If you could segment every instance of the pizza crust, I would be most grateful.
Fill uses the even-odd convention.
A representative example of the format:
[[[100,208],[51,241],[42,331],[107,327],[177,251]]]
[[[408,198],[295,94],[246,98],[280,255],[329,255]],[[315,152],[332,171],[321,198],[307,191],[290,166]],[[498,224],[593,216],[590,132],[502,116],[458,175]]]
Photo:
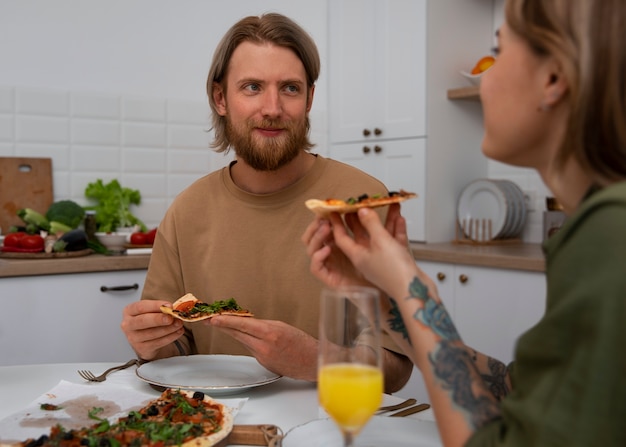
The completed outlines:
[[[176,318],[186,322],[196,322],[212,318],[219,315],[226,315],[246,317],[250,317],[255,316],[247,310],[235,311],[222,311],[218,313],[210,314],[206,314],[193,318],[189,318],[181,315],[174,310],[182,304],[188,302],[200,302],[192,293],[187,293],[187,294],[175,301],[172,305],[172,307],[164,306],[159,306],[162,313],[168,314]]]
[[[379,198],[369,198],[357,203],[348,203],[342,200],[336,199],[318,200],[320,199],[310,199],[305,201],[305,205],[318,216],[323,217],[327,217],[330,213],[335,212],[342,214],[353,213],[362,208],[375,208],[389,205],[395,203],[399,203],[406,200],[417,197],[417,194],[401,190],[398,194]]]

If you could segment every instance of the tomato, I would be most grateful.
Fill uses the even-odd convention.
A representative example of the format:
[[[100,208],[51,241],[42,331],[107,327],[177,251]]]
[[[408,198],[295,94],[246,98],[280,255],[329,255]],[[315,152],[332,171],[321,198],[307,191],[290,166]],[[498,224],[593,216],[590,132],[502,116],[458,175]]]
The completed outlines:
[[[155,236],[156,238],[157,228],[154,228],[146,233],[147,237],[147,241],[146,243],[151,245],[154,244]]]
[[[20,248],[28,249],[31,250],[38,249],[43,252],[45,243],[43,238],[38,235],[27,235],[20,239],[19,244]]]
[[[190,310],[194,307],[195,303],[194,301],[187,301],[180,303],[176,308],[175,310],[182,312],[186,312]]]
[[[5,236],[4,241],[4,246],[9,247],[20,247],[20,240],[28,235],[24,232],[13,232],[15,233],[10,233]]]
[[[147,240],[147,233],[137,232],[136,233],[132,233],[130,237],[130,243],[134,245],[145,245],[148,243]]]

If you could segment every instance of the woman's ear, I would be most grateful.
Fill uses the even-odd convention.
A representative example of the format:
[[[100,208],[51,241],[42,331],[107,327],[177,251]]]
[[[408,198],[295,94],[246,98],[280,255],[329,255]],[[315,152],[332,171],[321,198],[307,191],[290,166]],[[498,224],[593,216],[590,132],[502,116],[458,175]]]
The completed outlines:
[[[226,107],[225,92],[222,85],[220,83],[214,82],[212,92],[213,99],[216,106],[217,111],[220,116],[226,116]]]
[[[555,61],[550,64],[548,75],[546,79],[546,83],[544,87],[544,91],[542,103],[542,107],[551,108],[560,102],[566,95],[569,89],[569,86],[563,72],[558,64]]]

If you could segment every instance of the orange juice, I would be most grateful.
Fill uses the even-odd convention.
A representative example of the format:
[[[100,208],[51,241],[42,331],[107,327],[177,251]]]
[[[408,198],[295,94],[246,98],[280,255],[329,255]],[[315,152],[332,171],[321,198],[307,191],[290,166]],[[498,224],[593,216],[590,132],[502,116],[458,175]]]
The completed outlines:
[[[361,364],[338,363],[325,365],[320,368],[318,380],[318,392],[320,404],[342,429],[356,434],[367,422],[382,402],[383,384],[383,375],[381,370],[373,366]]]

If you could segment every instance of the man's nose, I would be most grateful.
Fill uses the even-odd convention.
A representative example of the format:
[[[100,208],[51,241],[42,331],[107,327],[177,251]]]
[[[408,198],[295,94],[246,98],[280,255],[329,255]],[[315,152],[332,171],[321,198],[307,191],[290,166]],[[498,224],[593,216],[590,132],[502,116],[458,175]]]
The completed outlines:
[[[280,116],[282,112],[282,105],[280,96],[279,92],[273,89],[268,89],[263,96],[262,111],[263,116],[274,117]]]

